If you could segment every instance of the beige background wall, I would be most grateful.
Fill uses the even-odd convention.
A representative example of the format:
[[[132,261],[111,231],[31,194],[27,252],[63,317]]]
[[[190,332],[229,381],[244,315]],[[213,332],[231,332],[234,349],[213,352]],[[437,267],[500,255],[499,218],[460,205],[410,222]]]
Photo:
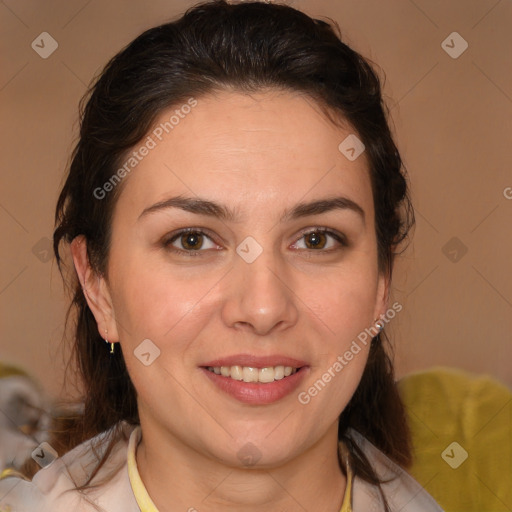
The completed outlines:
[[[338,21],[347,42],[379,64],[386,72],[385,92],[390,106],[399,144],[410,176],[417,221],[414,241],[395,269],[394,297],[405,306],[388,331],[396,343],[398,375],[435,365],[446,365],[493,375],[512,387],[512,187],[512,82],[512,2],[504,0],[348,0],[326,1],[297,0],[289,3],[315,16],[328,16]],[[193,3],[174,0],[152,2],[81,0],[63,1],[6,0],[0,4],[2,64],[0,68],[1,158],[0,225],[1,229],[0,304],[1,311],[0,360],[20,364],[35,375],[54,396],[60,391],[64,352],[61,342],[66,301],[58,272],[49,252],[55,202],[76,133],[77,104],[91,78],[115,52],[145,29],[168,20]],[[30,46],[40,33],[47,32],[59,43],[56,51],[44,60]],[[455,30],[470,46],[455,60],[443,48],[441,43]],[[460,51],[462,41],[447,39],[452,52]]]

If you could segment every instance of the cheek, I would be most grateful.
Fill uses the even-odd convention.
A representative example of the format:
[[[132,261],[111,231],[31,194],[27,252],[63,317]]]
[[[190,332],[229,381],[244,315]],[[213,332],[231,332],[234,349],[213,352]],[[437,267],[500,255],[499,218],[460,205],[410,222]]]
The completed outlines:
[[[332,288],[329,297],[317,298],[316,311],[310,320],[328,334],[318,337],[316,353],[318,364],[312,367],[311,377],[298,396],[299,402],[309,408],[309,413],[314,417],[323,417],[324,421],[335,421],[352,397],[360,382],[367,360],[372,337],[364,330],[369,328],[375,299],[375,295],[370,282],[365,286],[358,286],[355,282],[333,280],[331,284]]]
[[[204,323],[210,299],[208,293],[218,280],[218,276],[202,277],[194,277],[182,271],[171,273],[168,266],[159,266],[144,264],[137,257],[122,261],[123,275],[113,273],[112,293],[118,326],[120,331],[121,343],[133,349],[145,339],[149,339],[163,349],[171,340],[175,352],[188,345],[197,335]]]
[[[203,331],[213,316],[216,306],[212,300],[213,294],[207,294],[219,279],[186,278],[168,274],[170,270],[141,264],[132,261],[123,266],[126,271],[123,276],[118,276],[113,296],[120,339],[127,368],[135,388],[146,404],[153,404],[156,408],[159,401],[154,402],[156,396],[162,396],[155,389],[161,389],[164,382],[167,390],[175,389],[166,399],[175,407],[179,407],[181,387],[177,382],[185,382],[190,376],[187,372],[187,356],[193,352]],[[147,367],[137,356],[142,342],[148,339],[159,349],[158,358]]]
[[[366,330],[371,326],[375,305],[378,273],[372,273],[370,265],[363,265],[360,259],[359,264],[347,265],[317,281],[313,287],[310,281],[300,294],[308,298],[307,303],[309,307],[310,325],[317,325],[317,332],[324,333],[316,340],[317,345],[318,365],[312,368],[312,375],[299,398],[302,403],[306,403],[312,414],[320,414],[329,409],[328,418],[333,421],[345,407],[358,386],[366,364],[372,337]]]
[[[323,322],[332,342],[340,349],[371,324],[376,302],[377,278],[377,273],[372,273],[371,267],[362,267],[358,265],[342,267],[312,282],[306,282],[300,295],[306,298],[305,302],[316,317]]]

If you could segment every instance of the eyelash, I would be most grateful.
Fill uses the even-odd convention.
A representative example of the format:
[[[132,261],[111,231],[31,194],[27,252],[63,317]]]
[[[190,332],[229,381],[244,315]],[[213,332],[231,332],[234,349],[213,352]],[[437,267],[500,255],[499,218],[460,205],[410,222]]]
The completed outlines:
[[[177,254],[182,254],[193,257],[201,257],[205,255],[200,253],[208,252],[205,250],[184,250],[175,248],[171,244],[181,236],[184,234],[191,233],[198,234],[206,237],[214,243],[216,243],[208,233],[199,228],[186,228],[175,233],[169,238],[167,238],[162,241],[162,245],[167,249]],[[349,245],[344,235],[339,234],[336,232],[326,228],[315,227],[303,232],[297,240],[298,241],[302,239],[306,236],[313,233],[319,233],[331,236],[333,238],[339,243],[342,248],[348,247]],[[341,248],[333,248],[325,250],[305,249],[298,249],[301,251],[306,251],[312,254],[317,253],[319,256],[333,253]]]

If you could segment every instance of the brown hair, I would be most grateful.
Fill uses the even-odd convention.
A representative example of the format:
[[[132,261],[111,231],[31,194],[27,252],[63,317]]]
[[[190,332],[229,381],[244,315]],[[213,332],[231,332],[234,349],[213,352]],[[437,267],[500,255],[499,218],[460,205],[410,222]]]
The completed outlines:
[[[366,147],[374,201],[379,270],[391,277],[394,259],[414,222],[403,165],[388,125],[378,76],[367,60],[342,42],[337,23],[312,18],[286,5],[252,2],[233,4],[219,0],[203,3],[191,8],[179,19],[146,31],[110,60],[81,103],[80,137],[74,150],[68,175],[57,203],[54,249],[61,272],[62,264],[59,248],[62,241],[69,243],[78,235],[86,235],[89,261],[98,273],[106,275],[109,252],[112,214],[123,183],[99,201],[94,192],[110,179],[122,163],[124,155],[148,134],[157,117],[163,110],[214,91],[228,88],[247,93],[271,88],[301,92],[311,98],[335,121],[348,120]],[[70,311],[76,315],[74,354],[84,389],[83,411],[55,430],[55,441],[64,451],[124,421],[133,424],[139,423],[135,393],[120,349],[112,357],[100,335],[79,283],[75,280]],[[409,467],[411,460],[411,442],[403,405],[398,394],[390,355],[383,347],[384,333],[373,338],[367,364],[358,388],[339,419],[339,437],[349,443],[356,474],[380,487],[379,481],[369,462],[346,434],[349,426],[356,429],[389,457],[403,467]],[[114,429],[109,448],[120,435],[120,429]]]

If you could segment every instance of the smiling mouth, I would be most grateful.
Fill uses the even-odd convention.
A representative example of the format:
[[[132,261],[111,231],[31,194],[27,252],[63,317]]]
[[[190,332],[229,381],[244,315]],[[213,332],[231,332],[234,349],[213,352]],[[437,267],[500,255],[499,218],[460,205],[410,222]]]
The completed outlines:
[[[281,380],[300,371],[300,368],[279,365],[261,368],[235,365],[234,366],[206,367],[207,370],[218,375],[235,380],[240,381],[258,383],[271,383],[278,380]]]

